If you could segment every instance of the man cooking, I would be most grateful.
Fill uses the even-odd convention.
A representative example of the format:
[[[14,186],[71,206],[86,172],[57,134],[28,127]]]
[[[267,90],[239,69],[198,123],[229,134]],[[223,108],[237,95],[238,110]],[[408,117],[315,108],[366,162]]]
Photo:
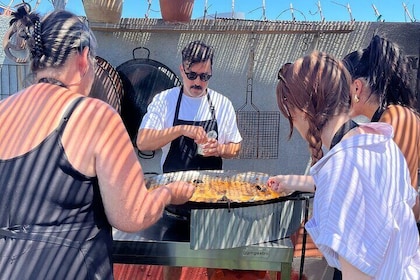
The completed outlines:
[[[212,76],[213,48],[200,41],[195,41],[189,43],[182,51],[182,63],[179,67],[183,83],[181,87],[175,87],[162,92],[155,96],[149,106],[140,126],[136,142],[138,150],[150,151],[162,148],[161,166],[164,173],[170,172],[192,170],[222,170],[222,158],[232,158],[238,155],[241,145],[242,138],[237,126],[236,115],[232,103],[228,98],[217,92],[208,88],[209,81]],[[179,279],[181,275],[181,268],[164,267],[164,279]]]
[[[228,98],[217,92],[208,88],[209,81],[212,76],[213,48],[200,41],[195,41],[189,43],[182,51],[182,63],[179,67],[183,83],[182,87],[175,87],[162,92],[154,97],[148,108],[140,126],[136,142],[138,150],[150,151],[162,148],[161,166],[164,173],[169,172],[191,170],[215,170],[222,169],[222,158],[233,158],[239,153],[242,139],[237,126],[235,111],[231,102]]]

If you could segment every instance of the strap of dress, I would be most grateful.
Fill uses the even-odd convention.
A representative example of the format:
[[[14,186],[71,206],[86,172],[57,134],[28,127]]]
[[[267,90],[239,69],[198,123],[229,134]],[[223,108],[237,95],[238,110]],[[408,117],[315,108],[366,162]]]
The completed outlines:
[[[371,122],[378,122],[380,119],[382,115],[385,110],[385,108],[383,108],[380,106],[375,112],[371,120]]]
[[[61,136],[67,124],[70,117],[75,109],[79,104],[85,97],[80,97],[72,101],[72,102],[66,110],[62,119],[58,127],[58,134]]]
[[[338,142],[342,141],[341,140],[344,136],[346,134],[351,130],[354,128],[359,126],[356,122],[352,120],[349,120],[343,124],[335,134],[333,137],[332,142],[331,140],[330,151]]]

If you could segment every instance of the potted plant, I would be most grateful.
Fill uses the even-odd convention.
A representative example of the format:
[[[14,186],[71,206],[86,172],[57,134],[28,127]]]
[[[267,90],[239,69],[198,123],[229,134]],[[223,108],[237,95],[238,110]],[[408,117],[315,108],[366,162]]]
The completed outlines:
[[[122,14],[122,10],[123,0],[82,0],[85,12],[87,17],[91,22],[114,23],[119,23]]]
[[[193,8],[194,0],[159,0],[160,4],[161,15],[163,20],[169,22],[189,22],[191,18]]]

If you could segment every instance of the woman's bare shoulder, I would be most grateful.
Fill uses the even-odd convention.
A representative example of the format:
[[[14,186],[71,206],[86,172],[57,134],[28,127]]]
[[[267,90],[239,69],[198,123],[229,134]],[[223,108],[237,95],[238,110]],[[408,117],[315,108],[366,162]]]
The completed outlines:
[[[403,126],[407,125],[407,122],[412,123],[420,123],[420,119],[418,113],[412,109],[404,106],[398,105],[391,105],[387,107],[387,108],[383,113],[380,119],[381,122],[385,122],[390,124],[394,126],[394,129],[396,126],[403,125]]]

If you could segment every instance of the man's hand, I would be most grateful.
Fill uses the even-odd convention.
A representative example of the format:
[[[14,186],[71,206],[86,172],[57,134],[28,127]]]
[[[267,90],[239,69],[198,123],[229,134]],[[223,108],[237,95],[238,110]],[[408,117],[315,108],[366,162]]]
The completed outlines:
[[[192,139],[198,144],[203,144],[207,142],[207,136],[206,132],[203,127],[199,126],[187,125],[183,125],[182,128],[182,133],[183,135]]]
[[[208,138],[206,142],[203,144],[202,145],[203,156],[207,157],[210,156],[216,156],[216,157],[220,156],[219,148],[219,144],[217,140],[217,139],[212,138]]]

